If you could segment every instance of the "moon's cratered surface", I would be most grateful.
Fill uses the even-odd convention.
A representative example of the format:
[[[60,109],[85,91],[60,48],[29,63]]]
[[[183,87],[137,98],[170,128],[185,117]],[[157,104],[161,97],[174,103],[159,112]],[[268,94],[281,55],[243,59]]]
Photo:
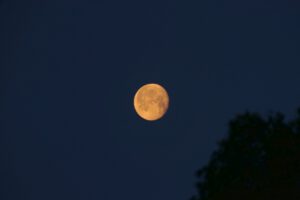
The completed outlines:
[[[149,84],[143,85],[136,93],[134,97],[134,107],[136,111],[139,116],[146,120],[152,121],[160,119],[166,112],[168,108],[169,104],[169,97],[167,92],[162,86],[158,84],[151,83]]]

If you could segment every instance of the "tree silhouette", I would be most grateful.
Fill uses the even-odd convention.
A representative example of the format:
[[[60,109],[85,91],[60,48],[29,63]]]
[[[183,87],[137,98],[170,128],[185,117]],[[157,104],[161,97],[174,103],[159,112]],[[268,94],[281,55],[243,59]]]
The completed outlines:
[[[284,117],[281,113],[271,114],[265,119],[256,113],[246,113],[238,116],[229,123],[229,133],[227,138],[219,142],[218,148],[212,155],[209,163],[197,172],[198,181],[196,185],[198,195],[191,198],[194,200],[250,200],[300,200],[300,108],[295,119],[285,122]]]

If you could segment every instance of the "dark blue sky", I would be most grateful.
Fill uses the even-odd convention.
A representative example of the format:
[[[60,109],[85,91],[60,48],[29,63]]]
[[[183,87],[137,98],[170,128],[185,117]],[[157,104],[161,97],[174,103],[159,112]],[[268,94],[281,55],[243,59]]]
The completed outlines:
[[[289,116],[293,115],[296,108],[300,106],[300,3],[296,0],[212,0],[190,1],[137,0],[119,1],[61,0],[42,1],[32,0],[2,0],[0,4],[0,78],[1,82],[0,183],[0,200],[115,200],[120,199],[141,200],[187,200],[194,192],[194,172],[207,162],[219,139],[226,135],[227,122],[237,114],[249,110],[267,114],[270,110],[281,111]],[[152,123],[143,120],[136,115],[132,106],[134,93],[142,85],[151,82],[161,83],[168,91],[170,96],[170,108],[164,119]]]

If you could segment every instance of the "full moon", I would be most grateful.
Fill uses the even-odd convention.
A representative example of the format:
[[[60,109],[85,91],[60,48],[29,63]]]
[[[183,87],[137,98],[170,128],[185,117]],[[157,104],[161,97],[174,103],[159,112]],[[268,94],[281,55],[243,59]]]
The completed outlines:
[[[169,97],[167,92],[162,86],[158,84],[151,83],[149,84],[143,85],[136,93],[134,97],[134,107],[138,115],[142,118],[146,120],[151,121],[157,120],[164,116],[168,108],[169,104]]]

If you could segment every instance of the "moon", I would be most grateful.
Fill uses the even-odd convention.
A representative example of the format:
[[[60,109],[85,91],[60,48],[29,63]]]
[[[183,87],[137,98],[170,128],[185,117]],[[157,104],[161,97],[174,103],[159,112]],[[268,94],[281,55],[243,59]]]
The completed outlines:
[[[169,105],[169,97],[167,92],[161,85],[153,83],[149,83],[149,84],[144,85],[140,88],[139,88],[134,97],[134,106],[135,110],[140,117],[146,120],[151,121],[157,120],[163,117],[168,109]]]

